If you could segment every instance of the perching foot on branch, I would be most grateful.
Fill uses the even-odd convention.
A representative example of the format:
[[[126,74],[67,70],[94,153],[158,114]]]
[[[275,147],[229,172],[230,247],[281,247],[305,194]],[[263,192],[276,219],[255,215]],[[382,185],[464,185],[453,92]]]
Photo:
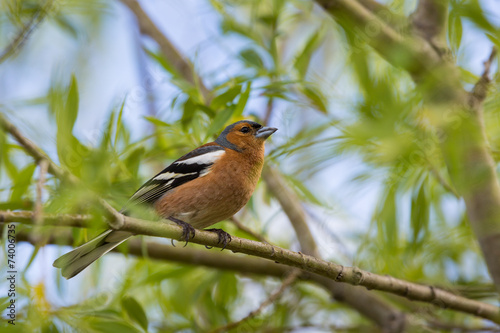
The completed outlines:
[[[229,244],[231,242],[231,238],[232,239],[230,234],[221,229],[211,228],[213,229],[204,229],[207,231],[213,232],[217,234],[218,236],[218,244],[223,244],[223,249],[222,247],[221,251],[224,250],[228,243]],[[210,248],[212,247],[208,247],[206,248]]]
[[[167,218],[183,228],[182,239],[186,242],[184,246],[185,247],[189,241],[189,239],[191,239],[195,237],[195,228],[191,225],[181,220],[172,217]]]

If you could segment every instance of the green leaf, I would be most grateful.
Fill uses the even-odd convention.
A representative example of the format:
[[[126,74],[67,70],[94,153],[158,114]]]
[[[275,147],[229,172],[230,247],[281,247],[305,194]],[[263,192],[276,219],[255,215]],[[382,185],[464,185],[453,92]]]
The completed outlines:
[[[301,90],[304,95],[310,100],[315,108],[323,113],[327,113],[326,98],[319,89],[309,84],[307,84],[303,86]]]
[[[429,204],[426,197],[424,185],[424,181],[417,192],[413,194],[411,204],[411,220],[412,238],[411,240],[414,244],[418,242],[425,231],[427,230],[429,222]]]
[[[182,279],[192,271],[190,267],[175,267],[170,270],[163,270],[156,273],[151,274],[145,279],[141,282],[142,285],[159,284],[165,280],[172,279]]]
[[[138,174],[138,172],[141,160],[145,153],[145,148],[141,146],[136,148],[128,155],[124,162],[126,167],[129,171],[132,176],[136,177]]]
[[[470,84],[474,84],[478,81],[479,77],[473,73],[461,67],[459,67],[460,74],[460,78],[465,82]]]
[[[184,104],[182,117],[181,120],[181,124],[184,130],[186,130],[189,126],[194,117],[195,113],[197,109],[197,105],[193,102],[192,98],[188,98]]]
[[[79,99],[77,82],[75,76],[72,76],[68,90],[65,106],[61,107],[59,103],[55,102],[56,121],[57,125],[56,144],[59,159],[61,163],[75,174],[80,175],[81,168],[84,159],[89,153],[89,149],[80,143],[77,138],[73,136],[72,131],[78,115],[78,111]]]
[[[71,20],[69,20],[66,16],[62,15],[56,15],[54,16],[53,16],[55,23],[63,29],[60,29],[66,32],[76,39],[78,36],[78,31],[76,27]]]
[[[150,57],[156,61],[168,72],[173,76],[170,82],[178,87],[182,91],[187,94],[197,102],[200,100],[200,92],[195,85],[187,81],[167,59],[160,53],[156,53],[144,47],[144,50]]]
[[[65,106],[65,112],[60,115],[63,122],[61,125],[64,125],[66,129],[70,132],[72,131],[78,115],[79,101],[78,87],[76,77],[72,75],[69,88],[67,100]]]
[[[265,43],[262,36],[255,29],[251,29],[249,26],[241,24],[235,20],[230,17],[226,15],[222,21],[221,28],[224,33],[232,32],[248,38],[253,41],[260,46],[265,47]]]
[[[305,76],[308,70],[313,53],[316,51],[321,44],[322,38],[324,34],[322,28],[314,31],[304,47],[301,54],[295,59],[294,66],[298,73],[300,78],[303,79]]]
[[[17,174],[12,188],[12,192],[10,197],[10,201],[16,201],[20,200],[23,195],[26,194],[28,189],[31,184],[32,177],[36,168],[36,164],[29,164]]]
[[[116,145],[118,141],[118,137],[121,130],[122,122],[122,118],[126,99],[124,99],[122,103],[118,114],[118,119],[117,117],[115,132],[114,145]]]
[[[36,257],[38,253],[40,248],[39,246],[35,246],[34,250],[29,260],[24,269],[26,272],[31,265]]]
[[[242,87],[241,85],[237,85],[233,87],[228,89],[228,90],[214,98],[212,102],[211,103],[211,108],[215,110],[221,109],[222,107],[226,106],[234,100],[238,94],[240,94]]]
[[[144,116],[143,118],[148,121],[157,126],[170,127],[171,125],[154,117],[148,116]]]
[[[105,130],[104,131],[101,139],[101,143],[100,145],[102,149],[108,149],[111,143],[111,140],[113,129],[115,122],[114,117],[115,119],[115,111],[111,111],[113,112],[110,112],[109,117],[107,121]]]
[[[452,10],[450,14],[449,22],[448,27],[448,36],[450,43],[451,46],[455,53],[458,52],[461,43],[463,30],[461,17],[458,15],[454,15]]]
[[[226,123],[231,117],[234,111],[234,106],[230,107],[229,107],[222,111],[218,112],[215,118],[212,122],[208,130],[207,131],[205,139],[206,140],[216,133],[222,128],[223,128]]]
[[[290,175],[286,175],[286,178],[293,184],[293,188],[297,191],[298,191],[300,196],[310,202],[317,205],[323,205],[324,203],[319,200],[304,184],[303,182]]]
[[[123,322],[123,320],[119,321],[120,320],[110,320],[99,318],[92,318],[89,323],[91,328],[98,332],[107,333],[136,333],[141,332],[131,325],[127,323]]]
[[[491,42],[495,45],[497,49],[500,48],[500,34],[494,35],[490,33],[486,33],[486,35]]]
[[[241,93],[237,104],[236,105],[234,112],[234,116],[238,117],[238,116],[242,115],[243,112],[249,98],[250,93],[251,89],[251,82],[248,82],[246,87],[244,91]]]
[[[379,204],[378,211],[376,218],[378,229],[378,234],[383,237],[383,241],[387,246],[388,249],[394,250],[398,248],[398,226],[396,210],[396,191],[394,186],[390,186],[390,187],[386,189],[386,194],[381,206]]]
[[[126,296],[121,299],[122,306],[125,310],[131,319],[136,322],[146,331],[148,327],[148,321],[147,316],[143,308],[132,296]]]
[[[453,9],[461,16],[466,17],[478,27],[483,30],[484,30],[493,34],[498,34],[498,29],[488,20],[487,15],[483,10],[478,0],[469,0],[458,3]]]
[[[255,50],[251,49],[245,49],[240,52],[240,56],[249,67],[253,67],[257,69],[261,69],[264,68],[264,63],[260,56]]]

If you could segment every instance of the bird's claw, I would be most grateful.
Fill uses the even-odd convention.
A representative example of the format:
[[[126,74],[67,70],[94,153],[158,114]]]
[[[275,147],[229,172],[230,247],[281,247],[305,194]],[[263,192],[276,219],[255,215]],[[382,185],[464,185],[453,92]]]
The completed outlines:
[[[182,233],[181,237],[185,242],[184,248],[188,244],[189,240],[194,238],[195,236],[195,228],[191,225],[190,224],[175,218],[171,217],[168,219],[172,221],[183,228]],[[172,243],[173,245],[173,241],[172,239]]]
[[[206,229],[206,231],[208,231],[216,233],[218,236],[218,244],[223,244],[221,251],[225,249],[227,245],[231,242],[232,239],[230,234],[221,229],[211,228],[213,229]],[[205,246],[210,249],[213,247],[209,247]]]

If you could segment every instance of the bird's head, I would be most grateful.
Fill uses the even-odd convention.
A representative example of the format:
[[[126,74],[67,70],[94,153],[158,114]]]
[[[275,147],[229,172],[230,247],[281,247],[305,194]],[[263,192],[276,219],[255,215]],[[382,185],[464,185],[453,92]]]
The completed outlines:
[[[226,127],[216,140],[215,142],[220,145],[240,152],[250,149],[260,149],[264,146],[264,141],[278,129],[270,127],[264,127],[258,123],[247,120],[241,120]]]

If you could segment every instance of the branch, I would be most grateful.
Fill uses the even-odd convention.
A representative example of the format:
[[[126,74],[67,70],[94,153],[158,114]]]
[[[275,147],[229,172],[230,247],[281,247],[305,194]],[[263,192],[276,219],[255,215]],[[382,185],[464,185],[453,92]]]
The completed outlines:
[[[372,12],[378,17],[390,26],[397,30],[406,29],[407,25],[408,25],[408,21],[406,17],[402,15],[398,15],[390,11],[388,7],[374,0],[358,0],[358,2],[362,4],[365,8]]]
[[[280,174],[270,167],[266,167],[263,172],[263,178],[269,190],[272,194],[277,199],[294,228],[302,250],[306,254],[319,258],[320,256],[317,245],[307,224],[305,212],[303,211],[301,203],[298,197],[288,188]]]
[[[489,271],[498,291],[500,291],[500,266],[498,262],[500,255],[500,186],[495,163],[488,145],[482,112],[482,101],[485,95],[484,85],[480,83],[475,93],[468,94],[462,86],[458,68],[439,53],[431,43],[417,35],[405,37],[397,33],[364,7],[355,1],[345,0],[315,0],[320,4],[343,24],[345,29],[353,29],[365,35],[365,40],[383,57],[391,64],[405,69],[411,76],[423,94],[424,101],[431,104],[436,110],[436,116],[440,117],[438,126],[442,133],[441,147],[453,185],[464,199],[472,228],[479,243]],[[367,36],[366,31],[372,31],[375,26],[377,31]],[[481,78],[481,82],[486,82],[487,76]],[[489,65],[487,61],[485,68],[487,71]]]
[[[0,128],[1,128],[15,138],[16,141],[26,150],[29,155],[33,157],[36,163],[40,163],[41,160],[47,160],[48,164],[48,171],[55,176],[60,179],[68,179],[72,182],[77,182],[76,178],[66,171],[62,169],[57,165],[53,162],[50,159],[41,149],[30,140],[23,136],[19,130],[10,122],[6,119],[4,115],[0,113]]]
[[[446,31],[447,25],[449,0],[419,0],[417,7],[412,16],[412,21],[413,27],[419,35],[426,39],[431,45],[433,45],[436,51],[441,54],[447,49],[446,38]]]
[[[403,68],[411,74],[415,81],[420,82],[425,78],[432,78],[443,85],[440,91],[449,90],[453,93],[459,87],[459,81],[454,81],[450,80],[450,76],[443,78],[440,74],[435,72],[437,67],[443,67],[458,78],[458,73],[455,68],[442,61],[441,57],[427,41],[417,36],[403,36],[382,20],[367,8],[358,2],[350,0],[316,0],[316,2],[337,19],[340,24],[344,25],[344,29],[351,29],[356,28],[357,33],[363,35],[363,39],[368,43],[383,57],[394,66]]]
[[[478,81],[472,90],[469,95],[469,104],[472,109],[477,110],[481,108],[485,99],[486,99],[491,80],[489,77],[489,73],[493,62],[496,56],[497,52],[496,48],[494,46],[488,58],[484,63],[484,69],[482,74]]]
[[[136,0],[119,0],[131,10],[136,17],[141,33],[150,37],[158,44],[163,55],[178,73],[182,77],[188,82],[195,86],[199,85],[202,94],[205,100],[205,103],[209,103],[210,99],[210,95],[209,91],[204,84],[201,78],[196,74],[190,61],[183,57],[174,45],[170,41],[160,30],[151,19]]]
[[[51,7],[53,2],[52,0],[49,0],[37,10],[32,17],[29,22],[24,25],[0,55],[0,64],[4,62],[8,58],[16,53],[28,39],[32,33],[36,28],[43,20],[46,16]]]
[[[0,127],[8,133],[12,135],[21,146],[23,146],[27,153],[34,158],[35,162],[39,163],[44,159],[48,165],[48,172],[60,179],[76,185],[82,185],[79,179],[70,173],[60,167],[51,160],[38,146],[21,134],[21,132],[0,113]],[[122,214],[118,213],[115,209],[102,199],[98,198],[97,200],[99,205],[104,209],[111,226],[115,228],[119,228],[123,222]]]
[[[490,320],[496,323],[500,323],[500,309],[493,305],[464,298],[438,288],[418,284],[405,281],[388,276],[384,276],[364,271],[356,267],[348,267],[325,261],[299,252],[295,252],[269,244],[233,237],[232,241],[225,247],[235,253],[242,253],[270,260],[292,267],[299,268],[309,273],[317,274],[337,282],[341,282],[387,292],[414,300],[430,303],[436,306],[470,314]],[[123,216],[124,222],[123,226],[120,230],[126,231],[136,234],[168,238],[182,241],[182,228],[173,224],[149,221]],[[196,235],[191,241],[193,243],[220,248],[224,246],[218,242],[218,236],[212,232],[203,230],[197,230]],[[24,222],[32,225],[33,212],[8,212],[0,211],[0,222]],[[85,223],[91,223],[88,218]],[[54,222],[54,216],[50,217]],[[84,221],[78,219],[79,223]]]

